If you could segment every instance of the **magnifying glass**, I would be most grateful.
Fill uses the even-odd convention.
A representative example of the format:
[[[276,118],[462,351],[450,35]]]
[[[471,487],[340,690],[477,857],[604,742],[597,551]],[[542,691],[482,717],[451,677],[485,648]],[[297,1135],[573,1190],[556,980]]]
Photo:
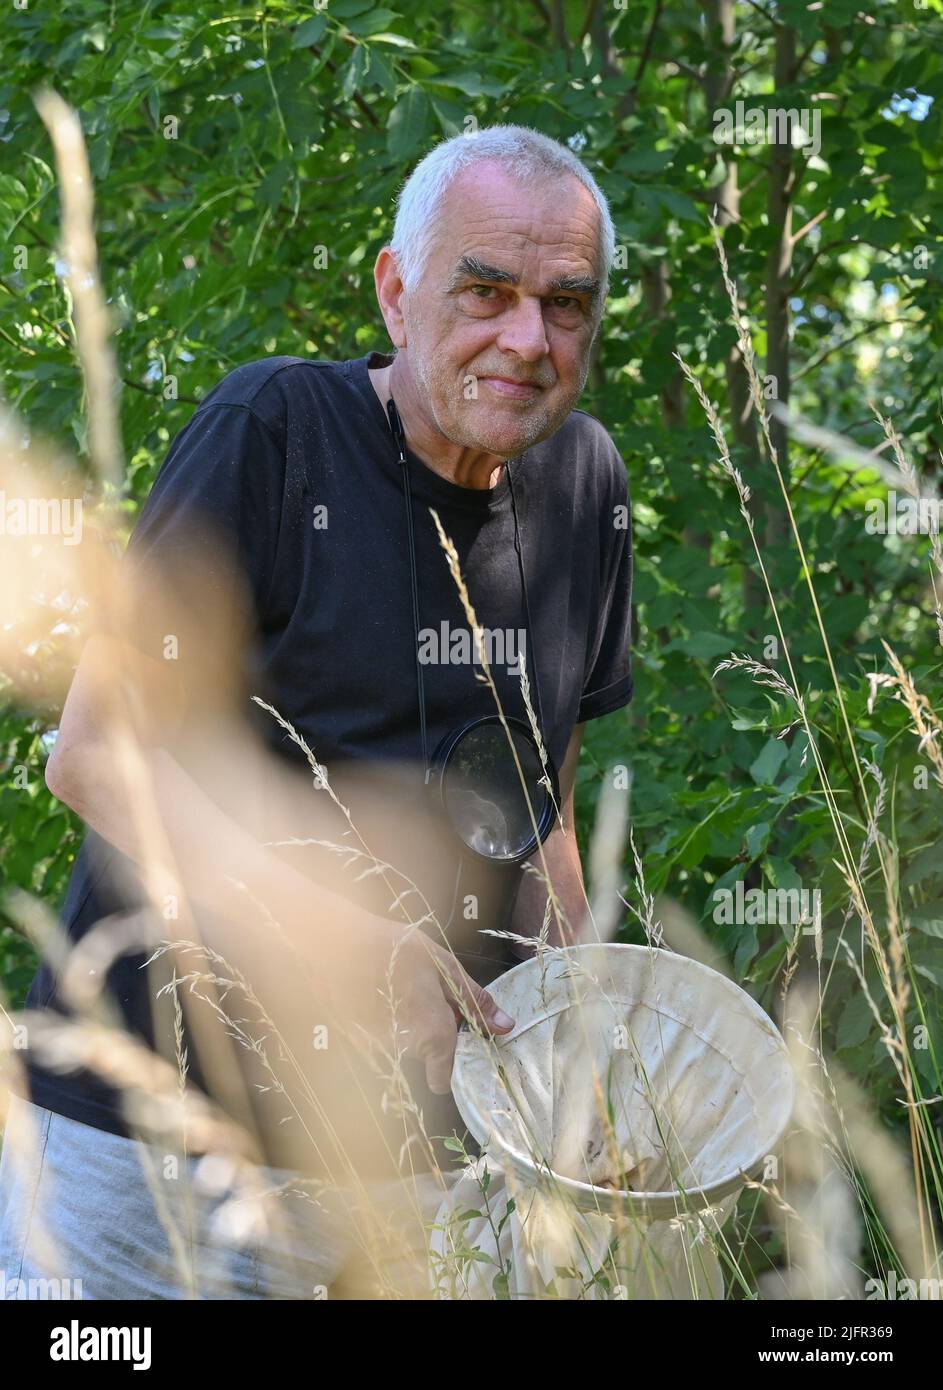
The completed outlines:
[[[490,715],[472,720],[445,735],[433,754],[427,778],[431,793],[456,835],[473,855],[489,862],[518,863],[532,855],[553,829],[560,799],[557,774],[549,759],[545,770],[534,738],[526,723],[516,718]]]

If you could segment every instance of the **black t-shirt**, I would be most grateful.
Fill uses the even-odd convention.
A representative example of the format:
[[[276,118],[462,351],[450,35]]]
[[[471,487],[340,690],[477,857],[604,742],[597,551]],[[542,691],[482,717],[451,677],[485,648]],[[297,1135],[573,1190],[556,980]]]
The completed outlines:
[[[131,537],[129,550],[172,576],[204,522],[227,540],[246,583],[257,629],[251,657],[252,688],[294,725],[343,794],[345,767],[396,767],[395,795],[412,809],[425,806],[409,552],[402,471],[388,421],[367,373],[392,359],[375,353],[342,363],[273,356],[233,370],[210,394],[174,440]],[[505,712],[527,720],[518,678],[511,669],[522,644],[547,750],[559,769],[574,725],[626,706],[633,690],[629,651],[632,556],[625,466],[606,431],[592,416],[574,410],[554,435],[505,467],[497,487],[466,489],[439,476],[410,451],[409,464],[419,597],[420,649],[441,659],[449,642],[459,654],[467,621],[428,509],[435,508],[455,546],[479,623],[493,636],[492,668]],[[485,957],[483,982],[515,961],[478,927],[504,925],[521,869],[478,865],[457,852],[432,819],[397,867],[414,879],[461,942],[456,948],[473,975],[478,953]],[[134,865],[90,830],[74,867],[61,920],[70,939],[77,940],[105,916],[131,906]],[[437,659],[423,665],[429,749],[465,720],[495,712],[494,698],[467,661]],[[56,1112],[115,1133],[128,1133],[116,1092],[87,1073],[54,1075],[28,1066],[32,1099]],[[174,1022],[170,1000],[155,1002],[139,955],[122,957],[109,971],[109,986],[129,1027],[167,1055]],[[381,796],[362,796],[351,812],[374,854],[382,858],[389,807]],[[305,755],[255,703],[246,714],[271,749],[304,769]],[[32,985],[28,1006],[62,1009],[51,972],[43,965]],[[278,825],[277,808],[267,808],[267,839],[305,835],[297,826]],[[280,850],[317,880],[316,850]],[[483,902],[475,925],[459,909],[471,892]],[[190,1053],[190,1080],[202,1085],[199,1058]],[[515,534],[520,540],[526,595],[523,591]],[[383,901],[361,899],[382,912]]]

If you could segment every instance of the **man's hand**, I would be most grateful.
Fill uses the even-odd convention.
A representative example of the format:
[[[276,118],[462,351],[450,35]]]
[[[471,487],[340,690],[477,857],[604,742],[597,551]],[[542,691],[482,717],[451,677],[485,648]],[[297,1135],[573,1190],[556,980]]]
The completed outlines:
[[[449,1092],[458,1028],[463,1021],[470,1019],[487,1032],[502,1035],[513,1030],[514,1020],[498,1008],[490,994],[471,979],[452,954],[419,931],[392,927],[394,937],[392,978],[397,1031],[404,1040],[406,1054],[425,1061],[427,1083],[432,1093],[445,1094]]]

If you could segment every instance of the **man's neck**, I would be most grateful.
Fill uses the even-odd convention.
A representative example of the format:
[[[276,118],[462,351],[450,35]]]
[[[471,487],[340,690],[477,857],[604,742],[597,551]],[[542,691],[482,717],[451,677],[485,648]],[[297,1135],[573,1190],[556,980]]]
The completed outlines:
[[[505,461],[492,454],[467,448],[443,437],[422,410],[411,374],[402,356],[398,354],[389,366],[369,370],[370,380],[385,412],[391,396],[395,399],[409,449],[432,470],[449,481],[460,486],[481,490],[496,487],[503,477]]]

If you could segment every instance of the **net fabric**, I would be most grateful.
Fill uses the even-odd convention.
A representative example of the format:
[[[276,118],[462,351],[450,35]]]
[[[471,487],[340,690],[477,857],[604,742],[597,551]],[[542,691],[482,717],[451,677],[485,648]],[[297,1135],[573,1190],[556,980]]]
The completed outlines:
[[[489,988],[498,1005],[518,1021],[513,1033],[498,1041],[464,1029],[459,1038],[453,1074],[455,1101],[485,1156],[465,1171],[439,1209],[432,1251],[433,1284],[444,1297],[494,1297],[494,1275],[510,1296],[533,1297],[549,1291],[569,1297],[720,1297],[724,1286],[715,1246],[745,1180],[778,1145],[791,1112],[795,1087],[785,1045],[773,1023],[746,992],[709,967],[663,950],[623,945],[588,945],[542,955],[501,976]]]

